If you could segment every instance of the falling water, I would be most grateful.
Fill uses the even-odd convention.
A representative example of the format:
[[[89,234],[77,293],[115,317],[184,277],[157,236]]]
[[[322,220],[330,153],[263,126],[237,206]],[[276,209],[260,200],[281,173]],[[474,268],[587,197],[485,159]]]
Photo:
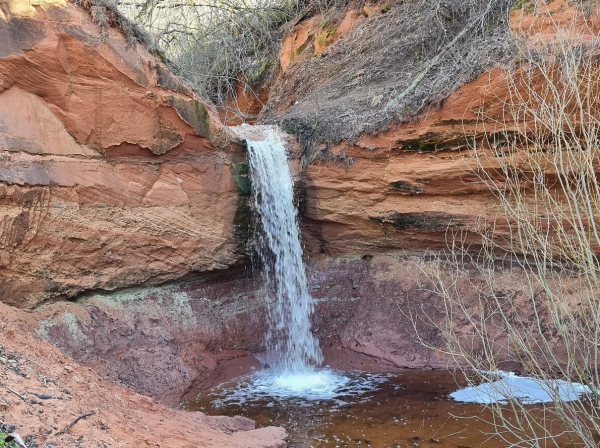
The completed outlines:
[[[264,269],[267,291],[273,295],[269,310],[269,329],[267,333],[267,343],[275,356],[277,367],[289,372],[300,372],[308,370],[313,366],[322,362],[322,356],[317,339],[311,334],[310,316],[313,311],[313,300],[308,291],[305,269],[302,259],[302,249],[300,244],[297,211],[293,202],[293,183],[290,173],[284,145],[274,129],[266,128],[262,140],[247,139],[254,205],[260,219],[262,230],[257,248]]]

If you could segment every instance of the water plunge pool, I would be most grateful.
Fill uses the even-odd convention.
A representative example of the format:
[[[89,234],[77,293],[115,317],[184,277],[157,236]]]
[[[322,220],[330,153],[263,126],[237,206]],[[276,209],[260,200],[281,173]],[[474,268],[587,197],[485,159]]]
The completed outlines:
[[[487,419],[491,416],[484,406],[470,403],[460,403],[449,398],[449,394],[457,389],[457,383],[451,373],[444,371],[424,371],[412,370],[383,374],[374,374],[363,372],[348,372],[340,373],[325,369],[320,371],[320,375],[312,378],[312,387],[307,388],[292,377],[277,378],[274,372],[267,369],[251,377],[245,377],[206,392],[195,401],[182,404],[185,410],[201,411],[211,415],[240,415],[256,420],[257,427],[282,426],[289,432],[289,448],[354,447],[386,448],[390,447],[473,448],[480,447],[499,448],[505,446],[505,442],[490,437],[493,428],[482,421],[469,418],[479,416]]]

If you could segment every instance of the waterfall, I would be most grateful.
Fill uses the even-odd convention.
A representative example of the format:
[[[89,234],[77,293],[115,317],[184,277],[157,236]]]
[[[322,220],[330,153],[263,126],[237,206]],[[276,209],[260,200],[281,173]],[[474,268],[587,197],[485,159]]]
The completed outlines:
[[[293,200],[293,183],[288,166],[285,148],[274,128],[262,127],[262,139],[256,139],[256,136],[243,137],[247,141],[254,207],[260,220],[262,230],[258,238],[257,251],[262,263],[266,284],[266,289],[270,295],[268,319],[267,343],[276,367],[285,371],[298,373],[309,370],[313,366],[321,363],[323,359],[317,339],[311,333],[310,315],[313,311],[313,300],[308,291],[306,274],[303,262],[298,223],[298,215]]]

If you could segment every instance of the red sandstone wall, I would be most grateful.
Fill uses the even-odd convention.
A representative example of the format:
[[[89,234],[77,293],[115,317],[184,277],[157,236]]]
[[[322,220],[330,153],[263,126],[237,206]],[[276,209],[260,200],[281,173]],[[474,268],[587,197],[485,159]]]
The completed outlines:
[[[188,87],[175,78],[158,58],[114,28],[98,25],[83,8],[70,4],[47,2],[34,3],[12,0],[5,5],[0,20],[0,301],[23,307],[33,307],[46,300],[72,296],[89,289],[112,289],[140,284],[165,282],[192,272],[225,269],[238,261],[234,218],[239,197],[231,169],[232,161],[245,158],[240,148],[227,146],[227,136],[212,105],[197,98]]]

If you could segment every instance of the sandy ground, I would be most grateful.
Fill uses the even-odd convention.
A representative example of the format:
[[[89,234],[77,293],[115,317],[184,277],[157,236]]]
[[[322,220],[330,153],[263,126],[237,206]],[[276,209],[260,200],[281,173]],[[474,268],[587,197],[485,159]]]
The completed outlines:
[[[77,365],[73,359],[65,356],[57,349],[31,332],[36,323],[31,313],[0,304],[0,422],[16,426],[15,431],[26,441],[28,447],[168,447],[187,448],[196,447],[277,448],[286,446],[284,429],[271,427],[256,429],[253,421],[242,417],[210,417],[198,412],[185,412],[166,407],[153,400],[111,383],[89,368]],[[75,420],[85,415],[74,424],[70,426]]]

